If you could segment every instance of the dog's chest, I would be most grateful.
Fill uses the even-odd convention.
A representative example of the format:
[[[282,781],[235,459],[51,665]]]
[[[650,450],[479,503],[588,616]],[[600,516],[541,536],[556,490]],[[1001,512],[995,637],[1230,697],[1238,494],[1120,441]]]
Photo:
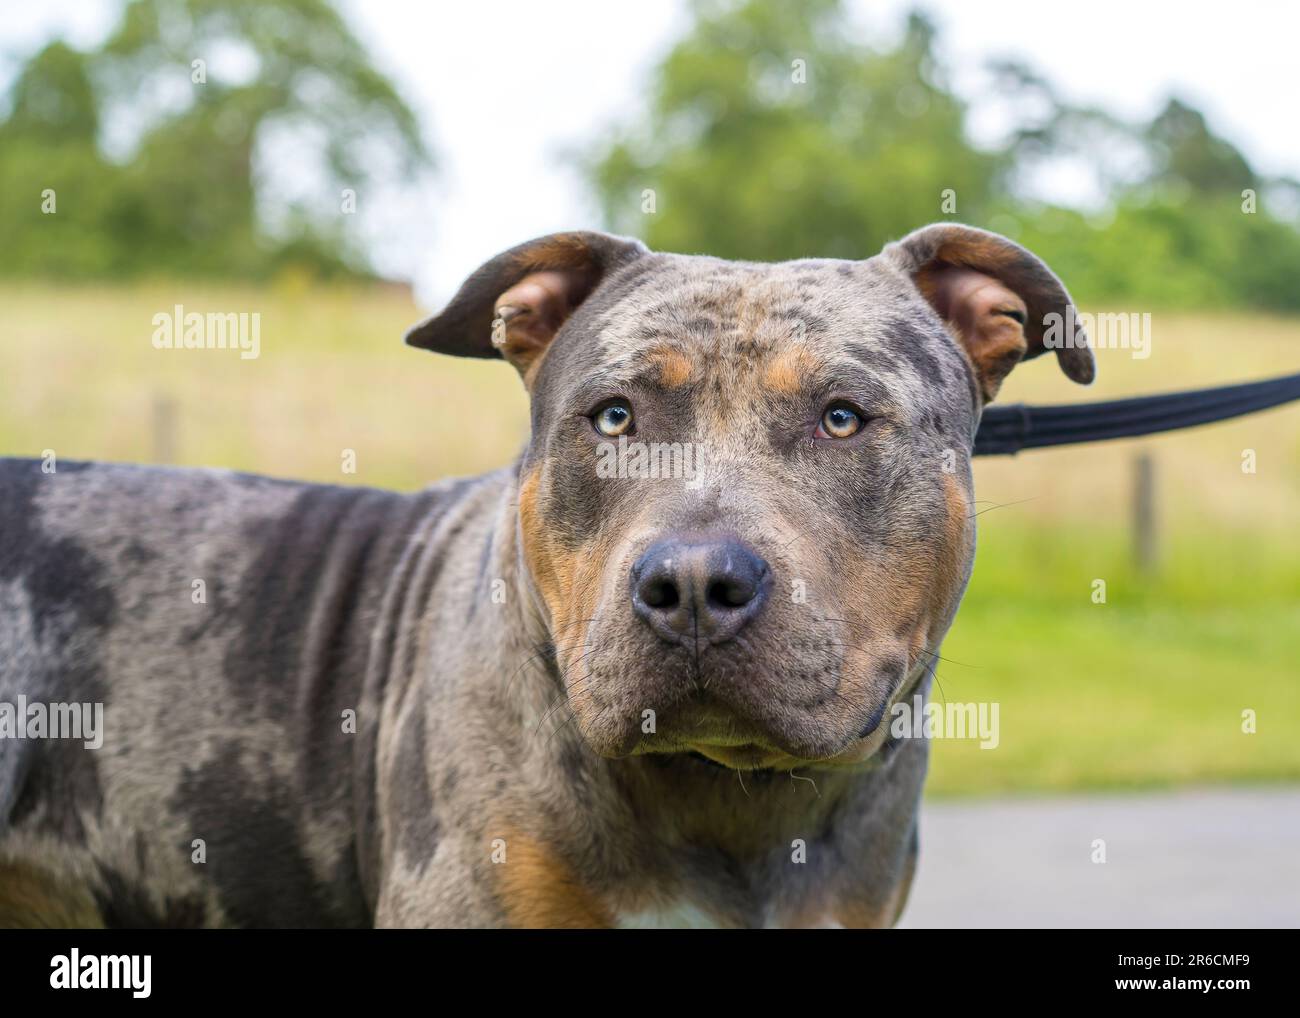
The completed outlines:
[[[615,925],[621,929],[715,929],[730,925],[696,905],[686,901],[676,901],[620,913],[616,916]]]
[[[687,900],[682,899],[617,913],[615,917],[615,927],[621,929],[708,929],[731,928],[747,924],[735,918],[722,915]],[[814,927],[821,928],[835,928],[841,925],[831,918],[792,921],[790,916],[777,913],[773,910],[759,925],[769,929]]]

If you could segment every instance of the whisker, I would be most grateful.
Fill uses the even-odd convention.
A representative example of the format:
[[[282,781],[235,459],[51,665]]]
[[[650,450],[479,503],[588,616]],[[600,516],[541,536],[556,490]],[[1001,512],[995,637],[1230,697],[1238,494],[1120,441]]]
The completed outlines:
[[[541,727],[554,713],[559,707],[568,705],[568,692],[562,692],[552,703],[544,713],[535,726],[533,735],[537,735]]]
[[[982,666],[951,659],[921,647],[919,652],[946,662],[964,667],[978,668]],[[828,617],[823,617],[813,621],[832,623],[840,623],[862,629],[870,629],[865,624],[855,622],[851,620]],[[851,647],[856,650],[865,651],[866,647]]]
[[[922,647],[919,652],[939,661],[964,667],[975,668],[982,668],[982,666],[958,661],[948,658],[927,650]]]
[[[946,702],[946,692],[943,687],[941,679],[937,676],[937,661],[930,670],[930,676],[938,686],[942,702]]]
[[[571,711],[569,718],[558,726],[551,732],[546,741],[545,746],[549,747],[550,743],[561,730],[574,721],[577,717],[576,713]]]
[[[509,692],[520,673],[531,663],[540,658],[544,658],[555,652],[555,644],[552,642],[547,644],[530,644],[534,651],[532,655],[524,660],[512,673],[505,686],[505,691]],[[561,627],[556,632],[560,632],[576,624],[595,621],[594,619],[576,620]],[[583,647],[590,646],[584,642]]]
[[[815,781],[811,778],[794,774],[793,768],[788,772],[792,780],[805,781],[812,785],[818,798],[820,798],[820,792]]]
[[[967,519],[972,519],[994,509],[1008,507],[1022,504],[1036,500],[1037,496],[1008,503],[993,504],[987,508],[968,515]]]

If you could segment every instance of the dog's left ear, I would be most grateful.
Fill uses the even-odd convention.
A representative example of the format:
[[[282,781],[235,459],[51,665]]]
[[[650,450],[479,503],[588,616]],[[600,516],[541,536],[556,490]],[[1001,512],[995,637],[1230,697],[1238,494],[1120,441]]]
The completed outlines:
[[[585,231],[552,234],[521,244],[492,258],[468,278],[444,310],[412,328],[404,339],[409,345],[452,355],[490,358],[500,356],[512,363],[525,377],[567,319],[611,271],[648,253],[638,240]]]
[[[882,256],[909,277],[963,345],[977,373],[984,402],[992,401],[1006,375],[1017,363],[1055,349],[1060,368],[1073,381],[1086,385],[1095,378],[1095,360],[1082,327],[1077,325],[1069,292],[1046,264],[1028,250],[1000,235],[960,224],[940,223],[918,229],[883,249]]]

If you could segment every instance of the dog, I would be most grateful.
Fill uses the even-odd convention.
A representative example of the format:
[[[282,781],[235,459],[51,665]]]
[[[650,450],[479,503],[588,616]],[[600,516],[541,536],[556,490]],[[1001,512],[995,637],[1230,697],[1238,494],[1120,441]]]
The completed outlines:
[[[1095,364],[1085,336],[1045,342],[1045,323],[1073,306],[1065,287],[1040,259],[1005,237],[943,222],[920,229],[862,261],[808,259],[768,265],[653,252],[635,240],[587,231],[550,235],[507,250],[474,271],[445,309],[406,335],[414,348],[510,362],[531,395],[531,438],[515,465],[410,494],[283,481],[229,472],[7,459],[0,470],[0,698],[0,879],[0,924],[10,926],[363,927],[892,926],[904,905],[917,856],[917,809],[927,762],[927,740],[891,734],[890,706],[928,692],[939,648],[970,577],[975,541],[970,448],[983,409],[1016,364],[1052,350],[1069,379],[1089,384]],[[101,705],[100,746],[53,729],[80,705]]]

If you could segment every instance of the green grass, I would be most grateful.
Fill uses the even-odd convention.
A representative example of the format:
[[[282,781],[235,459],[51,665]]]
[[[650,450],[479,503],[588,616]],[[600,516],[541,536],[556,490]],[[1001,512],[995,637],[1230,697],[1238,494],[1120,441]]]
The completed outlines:
[[[996,701],[1000,708],[1000,745],[983,751],[973,742],[935,741],[929,792],[934,795],[1140,787],[1213,782],[1295,780],[1300,774],[1300,553],[1294,541],[1278,546],[1241,533],[1179,533],[1159,575],[1143,580],[1129,567],[1126,543],[1116,534],[1099,529],[1063,539],[1050,528],[999,527],[990,520],[984,529],[971,587],[942,653],[935,699],[962,702]],[[1106,580],[1106,604],[1092,603],[1093,580]],[[1243,710],[1255,711],[1257,733],[1242,733]]]
[[[940,694],[954,701],[996,700],[1000,705],[1001,746],[984,752],[971,743],[936,742],[930,791],[936,795],[1300,779],[1300,407],[1169,436],[976,461],[980,549],[970,590],[943,653]],[[306,479],[414,489],[438,477],[479,472],[509,462],[526,440],[527,403],[513,370],[499,363],[440,358],[401,346],[401,333],[422,314],[401,291],[315,290],[291,284],[263,290],[160,282],[127,289],[6,286],[0,292],[0,453],[149,462],[155,457],[151,407],[162,397],[180,408],[170,443],[177,463],[228,467]],[[1092,392],[1068,385],[1046,356],[1011,375],[1003,400],[1055,402],[1105,398],[1255,378],[1300,368],[1300,320],[1241,315],[1163,316],[1155,317],[1151,358],[1138,362],[1121,351],[1101,352],[1099,380]],[[198,311],[256,311],[262,313],[262,357],[251,362],[222,351],[154,351],[151,317],[177,303]],[[1139,447],[1156,458],[1162,555],[1155,577],[1138,577],[1130,570],[1125,537],[1133,453]],[[1241,711],[1257,711],[1258,734],[1241,734]],[[341,473],[342,450],[356,450],[358,473]],[[1091,583],[1107,580],[1107,604],[1092,604]],[[1258,472],[1241,472],[1243,449],[1257,453]]]

